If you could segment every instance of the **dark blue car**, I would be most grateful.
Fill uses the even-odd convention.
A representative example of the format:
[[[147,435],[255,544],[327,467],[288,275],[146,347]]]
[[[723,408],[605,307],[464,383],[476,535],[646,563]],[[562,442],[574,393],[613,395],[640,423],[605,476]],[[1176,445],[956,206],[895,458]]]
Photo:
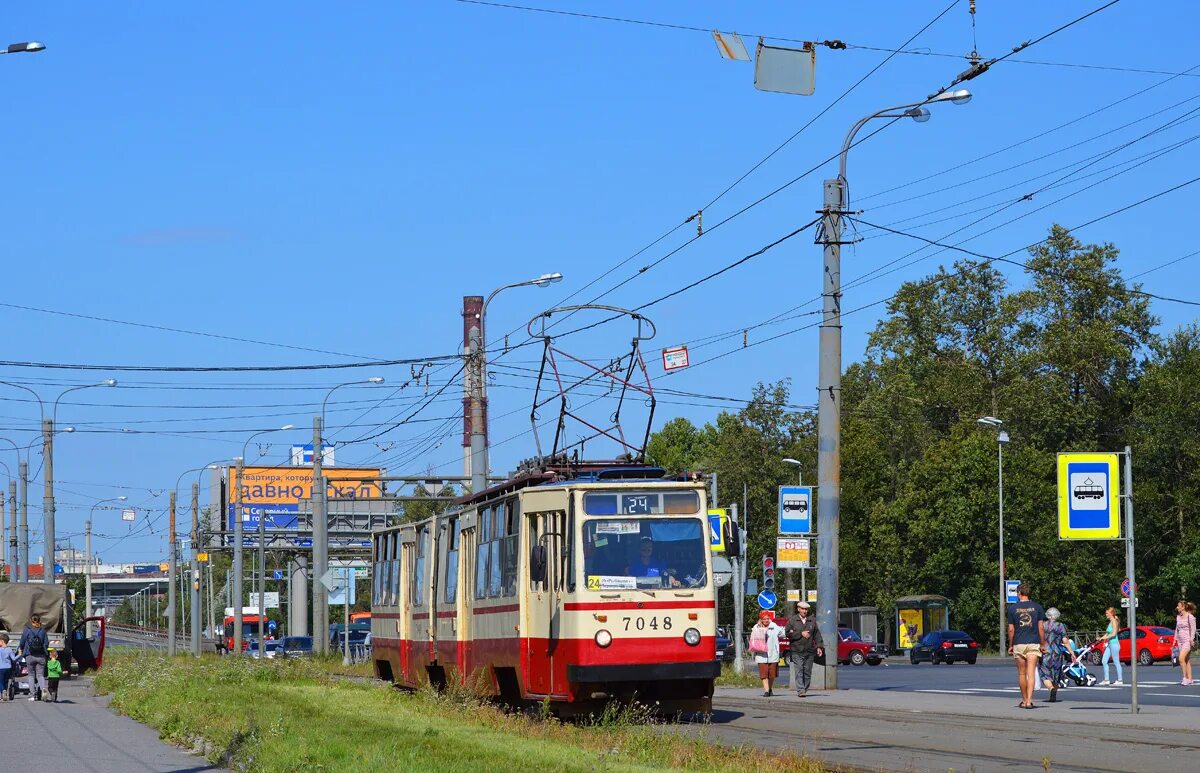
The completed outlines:
[[[735,658],[735,650],[727,628],[723,626],[718,626],[716,633],[716,658],[719,662],[726,663],[732,663]]]

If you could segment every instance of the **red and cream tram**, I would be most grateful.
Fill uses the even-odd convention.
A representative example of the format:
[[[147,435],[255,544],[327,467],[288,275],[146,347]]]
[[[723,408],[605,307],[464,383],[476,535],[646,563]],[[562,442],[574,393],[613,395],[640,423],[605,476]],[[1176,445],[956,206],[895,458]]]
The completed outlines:
[[[715,659],[716,589],[712,581],[706,490],[699,482],[665,479],[656,467],[578,467],[529,472],[464,501],[459,508],[436,517],[374,533],[373,657],[377,676],[407,686],[463,684],[513,703],[548,700],[563,714],[589,711],[607,699],[636,700],[669,711],[708,711],[719,664]]]

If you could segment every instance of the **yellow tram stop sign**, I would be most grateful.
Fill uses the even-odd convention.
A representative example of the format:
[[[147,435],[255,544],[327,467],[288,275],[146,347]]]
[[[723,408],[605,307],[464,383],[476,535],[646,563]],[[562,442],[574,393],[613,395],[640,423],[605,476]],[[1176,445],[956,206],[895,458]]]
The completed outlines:
[[[1058,526],[1060,540],[1120,539],[1120,509],[1119,500],[1118,453],[1059,453],[1057,457],[1058,503]]]

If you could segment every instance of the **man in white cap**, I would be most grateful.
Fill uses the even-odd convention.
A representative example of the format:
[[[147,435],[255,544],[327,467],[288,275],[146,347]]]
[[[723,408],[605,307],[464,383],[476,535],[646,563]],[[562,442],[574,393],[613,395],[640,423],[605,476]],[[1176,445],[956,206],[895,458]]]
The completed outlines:
[[[810,685],[814,656],[823,655],[824,647],[820,631],[810,613],[810,605],[805,601],[798,601],[796,614],[789,618],[785,628],[785,634],[789,642],[787,659],[790,667],[796,675],[796,684],[799,697],[805,697]]]

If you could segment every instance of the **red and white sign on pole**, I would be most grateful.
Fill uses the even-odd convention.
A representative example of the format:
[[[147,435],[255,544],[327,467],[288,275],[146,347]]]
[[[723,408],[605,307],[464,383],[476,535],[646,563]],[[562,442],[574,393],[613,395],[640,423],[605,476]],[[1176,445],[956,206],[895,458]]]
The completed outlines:
[[[678,346],[680,347],[664,348],[662,351],[663,364],[664,370],[669,371],[685,368],[689,365],[688,351],[686,346]]]

